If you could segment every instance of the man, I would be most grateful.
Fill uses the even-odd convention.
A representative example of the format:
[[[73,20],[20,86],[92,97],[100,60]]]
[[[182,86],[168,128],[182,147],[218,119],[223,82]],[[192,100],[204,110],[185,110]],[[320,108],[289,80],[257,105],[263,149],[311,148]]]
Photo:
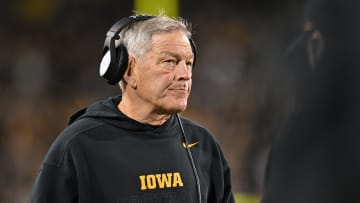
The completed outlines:
[[[343,0],[320,0],[310,1],[306,10],[306,22],[311,22],[312,28],[308,37],[304,42],[306,46],[298,46],[304,52],[311,50],[303,60],[310,62],[308,66],[302,66],[303,69],[308,69],[308,74],[303,75],[298,101],[299,106],[291,117],[282,134],[276,137],[273,142],[268,163],[262,203],[331,203],[358,202],[359,196],[358,188],[360,184],[360,139],[359,135],[360,129],[359,117],[360,113],[360,78],[359,65],[360,31],[358,22],[360,5],[359,1]]]
[[[30,202],[62,202],[167,202],[234,202],[231,188],[229,167],[217,141],[205,128],[186,118],[181,117],[177,114],[185,110],[191,89],[192,79],[192,70],[196,55],[196,49],[187,23],[180,19],[173,19],[163,15],[157,16],[136,16],[120,19],[108,32],[104,47],[104,55],[99,73],[112,84],[120,83],[122,95],[98,102],[83,109],[72,116],[68,125],[52,145],[44,160],[34,186]]]

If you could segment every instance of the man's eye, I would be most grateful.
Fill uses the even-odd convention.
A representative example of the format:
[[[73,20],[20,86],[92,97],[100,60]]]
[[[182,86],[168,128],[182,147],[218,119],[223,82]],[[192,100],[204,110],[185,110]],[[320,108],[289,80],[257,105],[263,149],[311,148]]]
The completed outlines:
[[[186,62],[186,65],[190,67],[194,66],[193,65],[193,62],[189,61],[190,62]]]
[[[167,59],[169,60],[165,60],[162,62],[173,65],[176,64],[176,60],[172,59]]]

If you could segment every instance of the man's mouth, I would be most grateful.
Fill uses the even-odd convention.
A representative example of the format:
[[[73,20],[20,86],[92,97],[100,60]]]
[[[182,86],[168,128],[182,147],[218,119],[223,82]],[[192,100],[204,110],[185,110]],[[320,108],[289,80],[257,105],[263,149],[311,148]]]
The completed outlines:
[[[184,92],[188,92],[188,88],[189,89],[187,85],[185,84],[181,85],[178,85],[170,87],[169,86],[169,90],[174,91]]]

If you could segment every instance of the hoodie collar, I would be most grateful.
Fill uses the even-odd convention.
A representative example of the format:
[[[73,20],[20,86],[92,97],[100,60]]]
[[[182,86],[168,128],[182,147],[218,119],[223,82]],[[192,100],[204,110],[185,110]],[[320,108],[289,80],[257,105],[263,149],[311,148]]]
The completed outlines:
[[[171,116],[169,120],[168,120],[163,124],[159,126],[154,126],[146,124],[141,123],[127,116],[120,111],[117,106],[121,100],[121,96],[113,96],[115,97],[110,97],[104,100],[99,101],[84,108],[80,110],[71,116],[69,120],[69,125],[77,120],[84,118],[92,118],[99,119],[105,122],[123,129],[134,131],[148,131],[159,132],[168,130],[173,127],[177,125],[176,122],[175,116]]]

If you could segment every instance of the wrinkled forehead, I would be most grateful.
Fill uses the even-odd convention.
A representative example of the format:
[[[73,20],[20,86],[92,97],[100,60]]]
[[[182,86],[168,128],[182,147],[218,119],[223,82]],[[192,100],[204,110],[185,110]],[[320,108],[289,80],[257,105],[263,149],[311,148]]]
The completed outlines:
[[[168,49],[180,49],[186,53],[187,52],[191,52],[189,53],[194,54],[190,40],[183,31],[179,30],[177,31],[162,33],[157,33],[152,36],[150,46],[151,49],[158,48],[165,50]]]

